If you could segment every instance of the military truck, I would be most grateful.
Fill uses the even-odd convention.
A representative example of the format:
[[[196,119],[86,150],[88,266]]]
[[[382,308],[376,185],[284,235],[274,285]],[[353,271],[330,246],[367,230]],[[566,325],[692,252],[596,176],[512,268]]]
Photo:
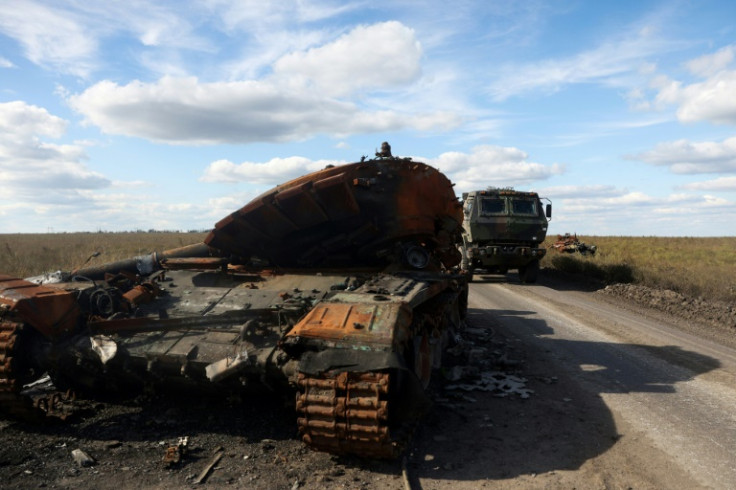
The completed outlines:
[[[505,274],[511,269],[517,269],[521,283],[534,283],[537,279],[541,258],[545,255],[546,249],[540,246],[545,238],[552,211],[551,202],[545,198],[540,198],[536,192],[517,191],[510,188],[489,188],[485,190],[462,193],[464,215],[462,241],[458,247],[462,255],[461,268],[466,271],[471,279],[476,269],[483,269],[487,272]],[[548,202],[543,205],[543,200]]]

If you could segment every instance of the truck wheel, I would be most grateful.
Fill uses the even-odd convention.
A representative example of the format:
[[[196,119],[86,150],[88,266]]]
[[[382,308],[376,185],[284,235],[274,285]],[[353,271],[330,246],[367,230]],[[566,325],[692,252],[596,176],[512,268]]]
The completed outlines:
[[[519,275],[521,283],[535,283],[537,279],[540,266],[539,260],[534,260],[525,266],[519,267]]]

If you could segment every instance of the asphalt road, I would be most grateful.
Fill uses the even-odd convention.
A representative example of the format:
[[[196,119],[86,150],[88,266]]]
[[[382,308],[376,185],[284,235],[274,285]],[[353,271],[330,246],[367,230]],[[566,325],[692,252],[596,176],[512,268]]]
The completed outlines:
[[[476,274],[476,281],[471,286],[469,324],[491,326],[500,334],[534,350],[536,361],[548,366],[549,372],[565,372],[586,395],[600,397],[616,424],[620,437],[638,441],[628,446],[631,460],[646,459],[651,451],[656,451],[664,461],[658,471],[667,473],[667,467],[688,477],[689,482],[681,481],[683,488],[693,482],[705,488],[736,488],[736,352],[732,347],[706,340],[676,328],[675,322],[662,315],[639,310],[589,291],[575,290],[544,283],[526,286],[513,282],[501,282],[492,276],[483,281]],[[657,486],[657,477],[652,475],[647,484]],[[647,469],[645,460],[639,470],[646,476]],[[619,483],[627,483],[625,474]],[[660,483],[672,486],[672,481]]]

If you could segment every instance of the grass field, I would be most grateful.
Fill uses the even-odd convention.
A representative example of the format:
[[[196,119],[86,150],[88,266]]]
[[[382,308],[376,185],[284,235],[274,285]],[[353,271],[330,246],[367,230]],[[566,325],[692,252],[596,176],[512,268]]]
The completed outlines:
[[[550,267],[594,277],[610,283],[619,282],[632,282],[648,286],[671,289],[691,297],[702,297],[726,301],[736,301],[736,237],[700,238],[676,237],[618,237],[578,236],[580,241],[598,246],[595,256],[583,256],[579,254],[560,254],[550,249],[542,262],[543,266]],[[554,234],[544,242],[549,247],[557,238]]]
[[[89,265],[101,264],[148,253],[166,250],[201,242],[207,233],[140,232],[130,233],[104,233],[23,234],[0,234],[0,274],[6,274],[18,277],[26,277],[58,270],[71,270],[82,266],[93,253],[100,252],[99,256],[90,260]]]
[[[709,238],[618,237],[579,236],[580,241],[598,246],[596,255],[584,257],[578,254],[558,254],[551,249],[542,262],[543,267],[549,267],[593,277],[609,283],[628,282],[671,289],[692,297],[700,296],[725,301],[736,301],[736,237]],[[206,233],[135,232],[130,233],[0,234],[0,274],[26,277],[56,270],[70,270],[80,266],[94,253],[100,252],[99,256],[90,261],[89,266],[201,242]],[[544,245],[549,246],[557,239],[555,234],[547,239]]]

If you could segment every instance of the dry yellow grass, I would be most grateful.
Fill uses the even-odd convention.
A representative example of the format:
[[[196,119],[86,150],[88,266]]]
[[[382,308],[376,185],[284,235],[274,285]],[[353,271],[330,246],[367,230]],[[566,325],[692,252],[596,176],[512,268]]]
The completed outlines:
[[[207,234],[203,233],[182,233],[166,232],[156,233],[137,232],[133,233],[72,233],[50,234],[0,234],[0,273],[20,277],[26,277],[58,270],[70,270],[80,266],[95,252],[100,252],[99,256],[90,260],[89,265],[105,263],[158,251],[166,250],[201,242]]]
[[[630,272],[632,282],[652,287],[661,287],[674,290],[691,297],[699,296],[726,301],[736,301],[736,237],[697,238],[683,237],[634,237],[578,236],[580,241],[598,246],[598,250],[594,256],[583,257],[579,254],[558,254],[551,249],[543,261],[544,266],[563,269],[570,268],[581,270],[590,275],[602,274],[604,280],[610,280],[606,273],[611,270],[621,273],[624,269]],[[548,247],[558,238],[554,234],[544,242]]]

